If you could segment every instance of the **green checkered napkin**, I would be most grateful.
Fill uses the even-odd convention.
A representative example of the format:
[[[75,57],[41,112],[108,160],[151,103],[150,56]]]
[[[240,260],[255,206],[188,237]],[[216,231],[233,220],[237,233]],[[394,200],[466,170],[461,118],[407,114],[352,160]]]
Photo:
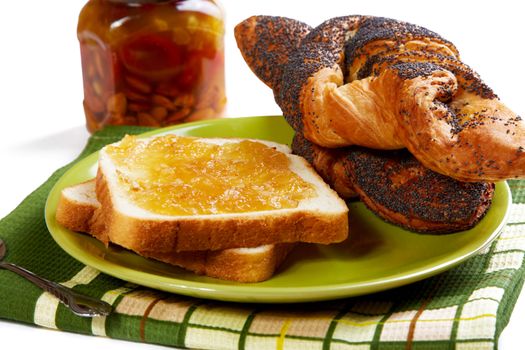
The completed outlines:
[[[497,347],[497,340],[508,321],[524,281],[525,227],[525,181],[510,181],[514,202],[512,206],[509,223],[501,235],[489,248],[452,270],[411,285],[376,294],[329,302],[283,305],[248,305],[202,300],[156,291],[130,284],[103,274],[76,261],[55,244],[47,230],[44,220],[44,206],[47,194],[69,165],[53,173],[50,179],[30,195],[9,215],[0,222],[0,235],[8,244],[7,260],[22,265],[38,274],[114,304],[114,311],[110,316],[91,319],[76,317],[54,298],[11,272],[0,269],[0,318],[8,319],[73,332],[182,347],[212,349],[449,349],[491,349]],[[140,133],[144,128],[116,127],[93,134],[80,158],[109,143],[117,141],[126,133]]]

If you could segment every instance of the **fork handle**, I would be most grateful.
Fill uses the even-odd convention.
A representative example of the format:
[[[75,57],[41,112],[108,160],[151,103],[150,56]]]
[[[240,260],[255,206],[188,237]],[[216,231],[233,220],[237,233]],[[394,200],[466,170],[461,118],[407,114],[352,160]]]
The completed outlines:
[[[111,305],[103,301],[79,293],[69,288],[55,282],[43,278],[24,268],[12,263],[4,262],[0,262],[0,268],[3,268],[13,272],[25,278],[42,289],[50,293],[55,296],[72,311],[76,315],[84,317],[105,316],[109,315],[112,310]]]

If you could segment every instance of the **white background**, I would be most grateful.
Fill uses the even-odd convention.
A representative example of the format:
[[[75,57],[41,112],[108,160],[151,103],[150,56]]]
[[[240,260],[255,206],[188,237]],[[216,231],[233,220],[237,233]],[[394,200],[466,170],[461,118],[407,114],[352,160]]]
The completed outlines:
[[[0,139],[0,217],[7,215],[23,198],[44,181],[54,170],[70,161],[80,152],[88,137],[84,124],[80,61],[76,30],[77,17],[84,2],[79,0],[55,1],[25,0],[21,1],[2,1],[0,8],[0,120],[2,128]],[[519,1],[372,1],[358,1],[223,0],[227,22],[226,41],[228,116],[266,115],[280,113],[269,89],[255,78],[242,59],[233,40],[233,26],[253,14],[279,15],[295,18],[315,26],[330,17],[353,14],[364,14],[386,16],[419,24],[437,32],[454,43],[461,52],[463,61],[475,69],[509,107],[521,115],[525,116],[525,69],[525,28],[523,22],[523,12]],[[66,333],[0,321],[0,339],[2,347],[15,346],[19,348],[52,347],[65,350],[73,345],[77,349],[109,348],[116,349],[138,349],[159,348],[155,346]],[[525,293],[523,293],[500,342],[500,350],[523,349],[525,322]]]

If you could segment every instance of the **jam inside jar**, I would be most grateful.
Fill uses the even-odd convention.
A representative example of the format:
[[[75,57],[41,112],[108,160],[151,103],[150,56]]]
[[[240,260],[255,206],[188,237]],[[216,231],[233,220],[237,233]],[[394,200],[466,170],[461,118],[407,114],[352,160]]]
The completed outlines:
[[[88,130],[93,132],[107,125],[128,125],[163,126],[197,120],[220,117],[225,104],[224,67],[224,23],[221,8],[213,0],[90,0],[81,11],[77,31],[81,52],[84,94],[84,108]]]

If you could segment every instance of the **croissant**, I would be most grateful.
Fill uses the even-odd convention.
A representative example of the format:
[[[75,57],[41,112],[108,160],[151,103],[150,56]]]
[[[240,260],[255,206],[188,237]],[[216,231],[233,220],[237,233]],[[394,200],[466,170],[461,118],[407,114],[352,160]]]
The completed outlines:
[[[333,18],[312,29],[303,23],[280,17],[255,16],[236,26],[235,34],[239,48],[250,66],[258,76],[257,69],[267,69],[268,76],[263,79],[274,91],[275,98],[288,121],[296,131],[303,133],[307,139],[320,146],[330,148],[358,145],[376,149],[391,150],[406,148],[427,168],[462,181],[495,181],[504,179],[525,177],[525,124],[522,118],[507,108],[473,70],[460,61],[458,51],[454,45],[437,34],[422,27],[392,19],[364,16],[350,16]],[[246,48],[251,46],[268,48],[268,54],[257,56],[260,62],[253,63],[254,57]],[[269,64],[272,54],[278,54],[281,60],[268,70]]]

